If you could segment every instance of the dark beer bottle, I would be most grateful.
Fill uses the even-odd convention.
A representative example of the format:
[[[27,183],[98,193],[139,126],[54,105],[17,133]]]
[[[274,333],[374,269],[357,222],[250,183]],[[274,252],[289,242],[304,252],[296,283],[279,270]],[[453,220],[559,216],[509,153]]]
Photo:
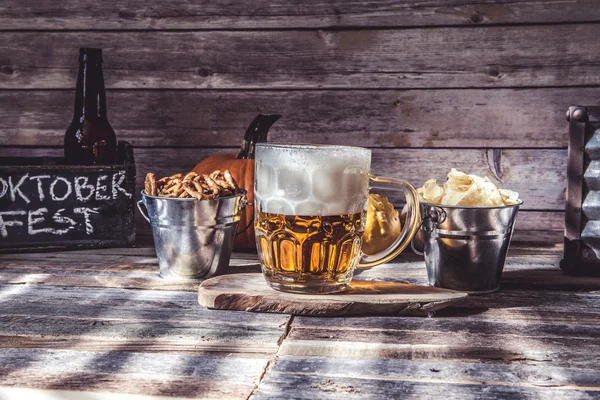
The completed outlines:
[[[75,107],[73,119],[65,134],[64,143],[66,162],[70,164],[114,164],[116,160],[116,154],[117,146],[115,133],[107,119],[105,89],[102,68],[102,50],[94,48],[80,48],[79,61],[79,69],[76,88]]]

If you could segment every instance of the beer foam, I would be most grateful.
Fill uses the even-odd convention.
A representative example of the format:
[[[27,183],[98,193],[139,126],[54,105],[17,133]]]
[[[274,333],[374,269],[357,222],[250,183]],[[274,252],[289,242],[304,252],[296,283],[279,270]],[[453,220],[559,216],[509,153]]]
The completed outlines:
[[[368,177],[371,159],[371,151],[363,148],[339,146],[258,144],[257,143],[255,166],[255,205],[259,211],[287,215],[321,216],[359,213],[367,209]]]

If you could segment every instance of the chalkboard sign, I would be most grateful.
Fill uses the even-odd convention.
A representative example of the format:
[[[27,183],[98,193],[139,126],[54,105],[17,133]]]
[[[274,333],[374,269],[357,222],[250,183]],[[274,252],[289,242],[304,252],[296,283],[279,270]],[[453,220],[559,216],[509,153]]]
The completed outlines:
[[[0,252],[27,250],[69,249],[80,248],[111,247],[133,245],[135,238],[134,211],[135,183],[135,165],[132,146],[125,142],[120,142],[118,148],[118,159],[116,165],[95,166],[66,165],[64,159],[45,157],[38,158],[14,157],[0,158]]]

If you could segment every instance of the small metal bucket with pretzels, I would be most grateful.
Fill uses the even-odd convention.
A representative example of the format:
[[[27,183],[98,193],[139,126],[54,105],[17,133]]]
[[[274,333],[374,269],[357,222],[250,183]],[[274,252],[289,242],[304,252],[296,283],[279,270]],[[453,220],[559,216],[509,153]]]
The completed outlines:
[[[211,184],[203,191],[202,186],[206,181],[195,179],[201,184],[195,189],[186,191],[184,187],[193,187],[194,176],[189,174],[184,177],[173,176],[167,181],[153,185],[153,175],[147,179],[145,189],[142,193],[142,199],[138,203],[138,208],[146,220],[151,224],[156,252],[159,263],[161,278],[203,279],[229,272],[229,264],[238,223],[241,217],[241,213],[247,203],[245,190],[241,189],[234,183],[232,187],[211,188],[213,180],[207,177]],[[168,187],[173,187],[181,182],[184,191],[179,194],[179,189],[168,191]],[[187,179],[189,184],[185,185]]]

